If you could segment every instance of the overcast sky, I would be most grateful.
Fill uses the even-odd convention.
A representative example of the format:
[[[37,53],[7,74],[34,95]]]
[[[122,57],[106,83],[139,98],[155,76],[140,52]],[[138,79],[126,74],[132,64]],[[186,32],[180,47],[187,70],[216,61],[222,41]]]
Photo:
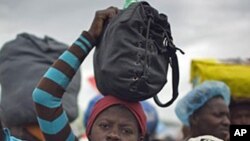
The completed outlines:
[[[189,78],[190,60],[194,58],[208,57],[213,58],[244,58],[249,57],[250,51],[250,1],[248,0],[147,0],[150,4],[161,12],[167,14],[172,28],[172,32],[175,44],[186,52],[186,55],[177,54],[179,55],[181,79],[180,82],[180,94],[182,95],[190,90]],[[17,34],[24,32],[30,33],[40,37],[47,35],[59,41],[70,44],[75,40],[82,31],[88,29],[94,16],[95,11],[97,10],[106,8],[112,5],[117,7],[122,8],[124,1],[122,0],[0,0],[0,47],[7,41],[14,39]],[[92,73],[92,56],[90,55],[84,63],[83,67],[86,74]],[[160,94],[161,95],[171,95],[170,87],[166,86]],[[170,108],[166,109],[159,108],[159,111],[166,113],[166,110],[173,109],[174,104]],[[169,118],[165,114],[160,114],[165,119]]]

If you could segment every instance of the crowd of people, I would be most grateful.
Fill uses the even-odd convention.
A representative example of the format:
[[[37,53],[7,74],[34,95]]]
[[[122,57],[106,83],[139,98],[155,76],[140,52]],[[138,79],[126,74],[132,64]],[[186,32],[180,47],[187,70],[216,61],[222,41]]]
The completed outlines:
[[[94,47],[104,28],[104,23],[118,13],[118,8],[110,7],[104,10],[97,11],[89,31],[84,31],[76,41],[66,50],[62,54],[48,69],[42,77],[30,97],[23,97],[23,98],[32,99],[34,103],[34,107],[37,118],[37,128],[32,128],[31,131],[27,130],[28,134],[32,135],[34,141],[41,141],[45,140],[52,141],[69,141],[82,140],[82,136],[76,136],[70,125],[69,113],[65,111],[64,105],[61,98],[70,93],[65,93],[67,88],[87,55]],[[177,116],[183,125],[182,141],[197,141],[203,139],[210,139],[216,141],[229,141],[230,138],[229,131],[230,124],[250,124],[249,100],[235,101],[231,100],[230,89],[225,82],[213,80],[214,81],[206,81],[194,88],[183,97],[177,100],[177,104],[175,110]],[[83,125],[85,126],[87,140],[92,141],[99,141],[103,140],[110,141],[170,141],[175,139],[167,138],[162,139],[156,138],[156,132],[159,121],[158,113],[152,105],[146,101],[138,102],[130,102],[122,100],[113,96],[104,96],[100,95],[91,101],[84,115]],[[24,136],[18,136],[16,132],[10,128],[1,120],[4,126],[1,123],[0,134],[0,140],[7,141],[30,140]],[[4,108],[1,104],[1,108]]]

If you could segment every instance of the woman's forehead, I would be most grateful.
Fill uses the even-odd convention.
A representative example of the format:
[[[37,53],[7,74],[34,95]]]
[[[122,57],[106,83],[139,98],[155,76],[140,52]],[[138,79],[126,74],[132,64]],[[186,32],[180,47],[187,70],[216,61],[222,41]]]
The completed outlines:
[[[108,114],[117,115],[125,115],[134,117],[133,113],[125,106],[123,105],[115,105],[111,106],[105,109],[101,112],[99,116],[102,115],[110,115]],[[112,117],[111,115],[110,117]]]
[[[230,112],[229,111],[229,107],[228,107],[223,99],[224,98],[218,97],[214,97],[216,98],[213,98],[208,101],[207,102],[203,107],[202,109],[206,111],[210,110],[208,111],[219,110],[217,111],[221,110]]]
[[[216,110],[217,111],[222,111],[222,110],[227,112],[228,111],[229,113],[229,109],[228,107],[223,99],[224,98],[219,97],[216,97],[209,99],[205,104],[194,112],[195,113],[199,114],[198,113],[202,114],[206,113],[207,114],[212,112]]]
[[[125,106],[119,105],[114,105],[116,106],[112,106],[104,110],[98,115],[96,120],[101,120],[114,121],[112,120],[126,122],[127,124],[132,123],[132,124],[136,123],[137,125],[137,121],[135,117],[131,111],[127,108]]]
[[[223,98],[218,96],[216,97],[214,97],[208,100],[204,106],[212,107],[220,105],[224,105],[224,106],[228,107],[225,102]]]

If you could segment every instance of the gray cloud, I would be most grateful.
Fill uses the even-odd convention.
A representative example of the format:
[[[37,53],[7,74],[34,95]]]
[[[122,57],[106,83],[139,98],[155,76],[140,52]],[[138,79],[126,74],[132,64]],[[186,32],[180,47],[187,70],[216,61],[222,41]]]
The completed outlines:
[[[216,40],[238,35],[242,36],[241,40],[244,40],[244,35],[250,34],[246,32],[250,27],[250,7],[249,0],[241,0],[237,1],[233,0],[212,0],[208,1],[204,0],[178,0],[174,1],[162,0],[148,0],[152,6],[156,7],[160,12],[168,14],[172,27],[173,35],[175,38],[176,42],[182,46],[186,46],[194,42],[199,42],[200,39],[211,38],[218,36],[220,37]],[[55,0],[51,1],[47,0],[42,1],[32,0],[24,0],[20,1],[16,0],[2,0],[0,7],[1,26],[4,34],[12,33],[12,35],[25,30],[37,32],[40,34],[51,34],[51,36],[58,36],[65,41],[65,38],[55,33],[67,33],[69,34],[65,42],[70,42],[69,40],[70,36],[75,35],[74,33],[78,33],[89,26],[96,10],[105,8],[111,5],[122,7],[123,1],[121,0],[95,0],[91,1],[75,0],[71,1],[63,0]],[[232,35],[227,33],[233,31]],[[240,35],[243,31],[243,35]],[[224,37],[220,36],[224,34]]]
[[[190,89],[189,80],[189,74],[190,60],[194,58],[201,57],[228,58],[226,57],[249,57],[250,47],[249,49],[250,41],[250,0],[163,0],[148,0],[149,3],[160,11],[168,15],[172,30],[175,43],[186,52],[186,56],[179,55],[181,73],[180,90],[181,95],[185,94]],[[75,40],[82,31],[88,29],[94,16],[94,12],[97,10],[106,8],[112,5],[122,8],[124,0],[39,0],[1,0],[0,5],[0,46],[2,46],[5,42],[15,38],[16,34],[23,32],[28,32],[41,37],[47,35],[64,42],[70,45]],[[92,52],[83,65],[86,71],[92,71]],[[171,88],[166,86],[160,94],[164,95],[169,94],[163,98],[170,96],[171,92]],[[170,109],[174,107],[171,105]]]

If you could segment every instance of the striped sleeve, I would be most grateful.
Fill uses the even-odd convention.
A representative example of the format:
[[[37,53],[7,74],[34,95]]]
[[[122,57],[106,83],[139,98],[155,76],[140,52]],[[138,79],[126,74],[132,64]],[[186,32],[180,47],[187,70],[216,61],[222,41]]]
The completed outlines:
[[[53,64],[47,71],[41,79],[37,86],[33,92],[33,101],[34,101],[37,114],[37,118],[41,129],[47,141],[73,141],[77,140],[76,136],[73,134],[71,129],[69,125],[69,121],[65,111],[63,110],[62,103],[62,97],[66,89],[73,77],[76,72],[79,68],[82,62],[91,50],[94,44],[91,39],[89,35],[84,31],[83,34],[74,42],[72,46],[67,49]]]

